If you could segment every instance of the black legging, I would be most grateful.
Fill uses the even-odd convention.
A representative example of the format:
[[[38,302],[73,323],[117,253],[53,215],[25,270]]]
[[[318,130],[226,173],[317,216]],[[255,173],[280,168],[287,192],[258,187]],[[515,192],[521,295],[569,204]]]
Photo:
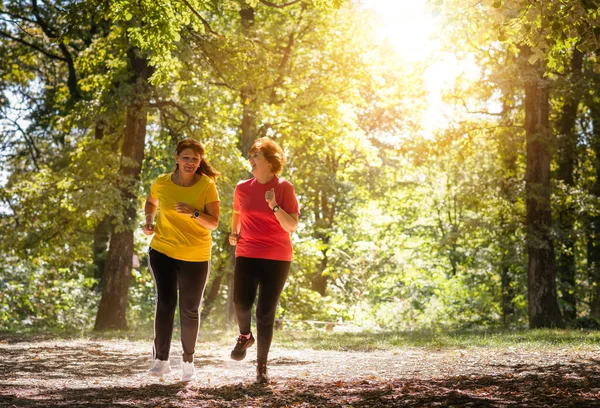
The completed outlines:
[[[156,293],[156,304],[154,326],[155,335],[153,353],[155,359],[168,360],[173,329],[174,317],[177,301],[177,290],[179,287],[179,300],[181,335],[184,362],[192,362],[199,328],[199,308],[201,304],[209,272],[209,261],[201,262],[192,262],[177,260],[150,248],[149,253],[149,266],[155,283]]]
[[[234,281],[234,291],[233,300],[240,333],[247,334],[251,332],[251,310],[258,290],[258,300],[256,310],[257,342],[257,362],[266,364],[273,334],[275,315],[278,302],[289,272],[291,262],[255,258],[237,257],[235,266]]]

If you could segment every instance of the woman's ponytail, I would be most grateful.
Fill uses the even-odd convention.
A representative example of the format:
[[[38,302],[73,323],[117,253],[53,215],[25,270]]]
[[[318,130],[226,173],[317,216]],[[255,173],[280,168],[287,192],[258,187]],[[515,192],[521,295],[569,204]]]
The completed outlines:
[[[220,171],[219,173],[215,168],[213,168],[203,157],[199,166],[197,170],[196,169],[196,173],[201,174],[203,174],[214,180],[216,179],[216,177],[220,175]]]

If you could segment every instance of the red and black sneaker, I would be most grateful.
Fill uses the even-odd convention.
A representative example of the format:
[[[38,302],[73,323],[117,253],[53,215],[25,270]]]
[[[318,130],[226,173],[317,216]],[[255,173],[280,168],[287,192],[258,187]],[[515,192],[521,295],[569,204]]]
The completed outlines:
[[[257,383],[262,384],[268,384],[270,380],[267,372],[267,368],[266,363],[257,363],[256,374],[256,379]]]
[[[232,360],[240,361],[244,359],[246,355],[246,350],[254,344],[255,340],[251,332],[250,337],[246,338],[244,335],[240,335],[237,339],[236,345],[232,351],[230,356]]]

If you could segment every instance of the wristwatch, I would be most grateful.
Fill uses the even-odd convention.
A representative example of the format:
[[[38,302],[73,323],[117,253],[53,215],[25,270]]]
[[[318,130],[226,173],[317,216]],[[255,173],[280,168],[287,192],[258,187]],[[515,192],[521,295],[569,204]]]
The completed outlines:
[[[195,219],[199,217],[200,215],[200,211],[196,209],[195,208],[192,216],[192,218],[194,218]]]
[[[272,210],[274,213],[278,211],[279,211],[280,207],[277,205],[275,205]]]

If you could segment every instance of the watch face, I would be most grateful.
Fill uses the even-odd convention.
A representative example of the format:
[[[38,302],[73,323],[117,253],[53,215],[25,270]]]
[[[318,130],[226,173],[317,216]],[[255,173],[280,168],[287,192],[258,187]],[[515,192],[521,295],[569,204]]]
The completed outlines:
[[[200,214],[198,210],[195,210],[193,216],[194,218],[198,218]]]
[[[273,212],[277,212],[278,211],[280,207],[277,205],[273,207]]]

